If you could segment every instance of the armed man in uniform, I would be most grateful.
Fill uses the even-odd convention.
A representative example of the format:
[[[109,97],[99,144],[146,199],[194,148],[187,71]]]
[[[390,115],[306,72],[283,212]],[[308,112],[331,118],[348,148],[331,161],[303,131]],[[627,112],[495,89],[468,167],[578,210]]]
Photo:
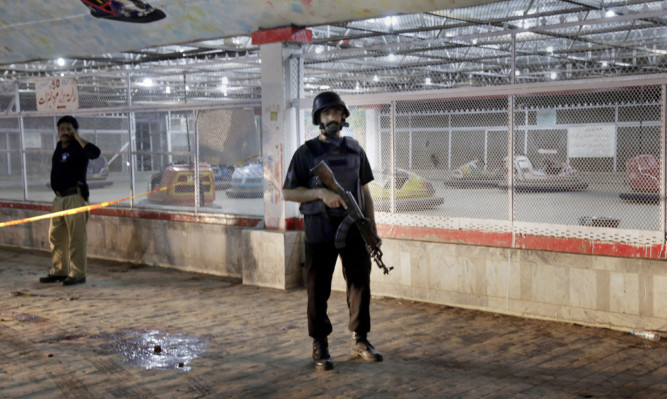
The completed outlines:
[[[345,119],[351,115],[348,108],[336,92],[321,92],[314,98],[312,110],[312,123],[320,128],[320,135],[307,141],[297,149],[290,163],[283,189],[284,200],[300,203],[300,212],[304,215],[305,229],[305,266],[308,300],[307,315],[309,336],[313,338],[313,360],[317,369],[330,370],[334,367],[328,350],[328,336],[332,331],[332,326],[327,314],[327,302],[330,296],[333,273],[337,259],[340,254],[347,291],[347,302],[349,310],[349,328],[352,332],[352,356],[371,362],[383,361],[383,357],[369,342],[367,336],[371,328],[370,311],[370,282],[371,260],[358,229],[353,225],[348,232],[345,247],[338,250],[334,244],[337,229],[345,215],[346,205],[339,195],[323,186],[322,182],[310,172],[321,160],[326,163],[342,187],[353,194],[365,217],[375,226],[373,201],[367,184],[374,178],[365,152],[357,141],[349,137],[340,137],[341,129],[347,125]]]

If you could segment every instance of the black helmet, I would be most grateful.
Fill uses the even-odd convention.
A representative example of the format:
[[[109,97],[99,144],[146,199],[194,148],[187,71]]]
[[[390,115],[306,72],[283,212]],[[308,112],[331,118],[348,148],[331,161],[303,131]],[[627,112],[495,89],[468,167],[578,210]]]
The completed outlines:
[[[343,109],[343,119],[349,117],[350,113],[346,105],[337,93],[330,91],[319,93],[313,100],[312,113],[312,118],[313,124],[317,126],[320,124],[319,119],[319,115],[321,111],[332,106],[337,106]]]

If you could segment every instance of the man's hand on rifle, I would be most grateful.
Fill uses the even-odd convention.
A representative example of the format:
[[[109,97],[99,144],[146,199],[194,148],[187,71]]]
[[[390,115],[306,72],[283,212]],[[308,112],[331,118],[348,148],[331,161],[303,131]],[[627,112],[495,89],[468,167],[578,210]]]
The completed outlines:
[[[321,188],[319,198],[325,203],[327,207],[332,208],[338,208],[339,206],[343,206],[343,208],[347,210],[347,206],[345,202],[341,196],[330,190],[326,188]]]

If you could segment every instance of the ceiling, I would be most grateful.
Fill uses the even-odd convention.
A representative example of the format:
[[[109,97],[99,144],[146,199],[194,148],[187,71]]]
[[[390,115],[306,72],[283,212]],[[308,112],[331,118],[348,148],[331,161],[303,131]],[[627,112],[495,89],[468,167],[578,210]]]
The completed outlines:
[[[260,79],[259,47],[253,44],[250,35],[255,30],[294,24],[313,30],[313,42],[303,46],[304,83],[307,92],[325,88],[362,93],[506,84],[512,82],[530,82],[628,75],[667,73],[667,1],[601,0],[410,1],[398,0],[355,1],[347,0],[304,0],[298,1],[150,0],[151,5],[164,11],[168,17],[145,25],[93,18],[79,1],[51,2],[24,0],[4,7],[1,15],[0,42],[13,44],[0,46],[0,79],[27,79],[44,76],[130,70],[146,76],[166,75],[177,78],[184,73],[200,72],[202,80],[219,81],[224,78],[231,95],[257,97]]]
[[[6,70],[30,70],[21,63],[60,58],[87,61],[87,65],[148,62],[163,59],[204,54],[238,51],[238,45],[226,46],[224,42],[215,39],[246,35],[258,30],[292,25],[309,26],[411,12],[427,11],[481,4],[499,0],[366,0],[362,2],[351,0],[146,0],[113,0],[111,6],[119,12],[135,9],[139,12],[147,6],[165,13],[167,18],[147,23],[133,23],[94,17],[100,12],[91,12],[86,4],[106,3],[110,0],[80,0],[58,1],[28,0],[17,1],[1,0],[0,20],[0,64]],[[187,49],[168,45],[191,43]]]

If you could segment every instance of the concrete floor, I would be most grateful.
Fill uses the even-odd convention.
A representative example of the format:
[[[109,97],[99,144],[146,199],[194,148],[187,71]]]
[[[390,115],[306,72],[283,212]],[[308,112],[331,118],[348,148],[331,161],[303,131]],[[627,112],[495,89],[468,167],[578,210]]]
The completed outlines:
[[[650,342],[623,332],[548,321],[524,319],[444,306],[373,297],[372,305],[373,329],[369,338],[386,357],[383,363],[370,364],[348,359],[350,344],[344,293],[334,292],[330,301],[330,317],[335,328],[330,340],[335,369],[327,372],[313,370],[310,358],[311,342],[306,332],[306,295],[304,289],[284,291],[240,285],[239,281],[199,274],[90,259],[86,284],[70,287],[36,282],[49,270],[50,260],[46,253],[0,246],[0,398],[456,398],[667,398],[666,342]]]

